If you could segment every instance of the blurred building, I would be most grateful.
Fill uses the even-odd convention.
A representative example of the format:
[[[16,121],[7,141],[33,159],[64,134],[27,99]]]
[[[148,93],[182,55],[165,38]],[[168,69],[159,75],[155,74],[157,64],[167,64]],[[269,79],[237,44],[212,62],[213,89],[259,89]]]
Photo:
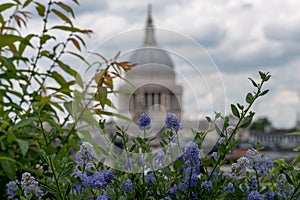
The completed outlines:
[[[149,5],[147,20],[146,19],[145,36],[143,45],[135,50],[129,58],[129,62],[136,64],[126,75],[125,79],[129,81],[132,85],[124,83],[120,88],[120,90],[131,90],[133,94],[123,94],[119,96],[119,113],[128,116],[135,121],[139,119],[140,114],[146,112],[150,112],[157,117],[165,112],[165,111],[173,113],[180,117],[182,113],[182,86],[177,84],[174,69],[174,64],[168,53],[163,48],[158,45],[155,35],[155,30],[151,14],[151,8]],[[133,91],[132,84],[135,88]]]

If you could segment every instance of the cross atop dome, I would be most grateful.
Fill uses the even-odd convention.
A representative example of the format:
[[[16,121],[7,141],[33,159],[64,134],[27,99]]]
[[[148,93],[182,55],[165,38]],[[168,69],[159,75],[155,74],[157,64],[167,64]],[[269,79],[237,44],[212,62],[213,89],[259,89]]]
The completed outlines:
[[[152,10],[152,7],[150,3],[148,6],[148,14],[146,24],[146,32],[144,44],[146,46],[154,46],[156,45],[156,41],[154,35],[154,29],[153,22],[151,14]]]

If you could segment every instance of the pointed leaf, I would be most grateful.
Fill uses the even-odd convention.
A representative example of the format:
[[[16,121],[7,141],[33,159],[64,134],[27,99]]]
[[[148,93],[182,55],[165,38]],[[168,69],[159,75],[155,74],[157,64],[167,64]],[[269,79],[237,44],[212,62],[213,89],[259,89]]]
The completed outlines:
[[[55,9],[50,10],[54,13],[60,18],[64,21],[72,26],[73,26],[72,21],[65,15],[56,9]]]
[[[72,8],[69,6],[61,2],[54,2],[55,4],[59,6],[64,10],[67,12],[71,13],[72,17],[75,18],[75,16]]]
[[[231,110],[233,115],[239,118],[240,118],[240,116],[239,112],[237,108],[234,104],[231,104]]]
[[[248,93],[246,97],[246,102],[250,104],[253,103],[253,95],[250,93]]]
[[[5,4],[1,4],[0,7],[0,12],[1,12],[10,8],[16,4],[10,3],[3,3]]]
[[[44,17],[45,15],[45,10],[46,10],[44,5],[41,4],[37,2],[35,2],[37,6],[36,5],[36,9],[38,13],[41,17]]]
[[[21,150],[22,155],[25,156],[26,155],[29,148],[29,144],[28,141],[23,140],[19,139],[16,139],[17,142]]]
[[[258,87],[257,83],[252,79],[250,78],[248,78],[252,83],[254,87]]]
[[[266,90],[264,91],[259,95],[262,96],[266,95],[269,91],[270,90]]]
[[[15,162],[14,162],[10,160],[2,160],[0,161],[1,165],[1,166],[5,173],[9,178],[11,180],[15,180],[16,174],[16,166]]]
[[[79,51],[81,51],[81,48],[79,42],[74,38],[70,38],[70,40]]]

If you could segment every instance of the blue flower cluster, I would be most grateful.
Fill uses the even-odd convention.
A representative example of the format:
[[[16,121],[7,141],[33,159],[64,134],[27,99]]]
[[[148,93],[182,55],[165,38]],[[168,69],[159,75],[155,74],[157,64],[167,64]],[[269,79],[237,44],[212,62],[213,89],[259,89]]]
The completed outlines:
[[[150,173],[146,175],[146,182],[148,186],[151,186],[155,180],[156,179],[154,173]]]
[[[73,172],[71,176],[76,178],[79,181],[74,183],[74,187],[77,193],[85,190],[88,188],[97,189],[102,189],[106,187],[108,183],[109,183],[113,180],[114,176],[112,172],[109,170],[105,170],[102,172],[96,172],[92,174],[88,173],[83,173],[80,171]]]
[[[87,142],[85,142],[80,146],[80,150],[76,153],[76,158],[77,166],[80,167],[87,166],[87,162],[88,163],[92,162],[93,156],[93,148],[91,144]]]
[[[182,130],[182,123],[181,125],[179,118],[174,114],[169,112],[166,114],[165,127],[168,129],[172,131],[178,132],[181,128]]]
[[[16,197],[17,193],[16,191],[20,189],[19,188],[18,185],[16,181],[10,181],[7,185],[7,190],[8,198],[12,199]]]
[[[152,163],[154,169],[162,169],[164,166],[165,158],[165,154],[163,150],[159,149],[156,153],[156,156],[153,158]]]
[[[147,130],[151,128],[151,119],[149,115],[145,113],[142,113],[140,116],[140,117],[138,125],[141,130],[145,130],[145,129]]]
[[[41,197],[45,194],[43,192],[38,185],[40,185],[39,184],[31,174],[27,172],[26,172],[22,174],[21,186],[23,191],[24,191],[25,196],[32,194],[33,194],[37,197]]]
[[[22,174],[21,185],[21,189],[23,190],[19,192],[21,192],[23,191],[25,196],[29,196],[31,195],[36,197],[39,198],[43,196],[44,196],[44,192],[40,189],[38,181],[36,181],[34,177],[28,172],[26,172]],[[10,181],[7,185],[7,190],[8,198],[11,199],[19,199],[15,197],[17,197],[19,189],[19,182],[17,181]]]
[[[81,145],[80,150],[76,155],[77,167],[79,170],[72,173],[71,176],[75,178],[75,182],[74,180],[73,185],[74,193],[75,195],[85,191],[88,189],[93,190],[93,189],[97,190],[106,188],[107,185],[113,181],[114,177],[114,175],[112,171],[107,169],[102,170],[101,172],[97,171],[93,171],[89,168],[81,168],[82,165],[88,166],[92,164],[92,145],[86,142]],[[107,194],[108,193],[103,193],[96,198],[99,199],[110,199]]]
[[[194,187],[195,185],[196,187],[199,178],[200,170],[200,158],[199,160],[200,152],[198,146],[196,143],[191,141],[186,146],[184,154],[185,164],[185,182],[186,184]]]
[[[258,171],[259,175],[265,175],[273,166],[272,161],[270,158],[266,157],[262,157],[260,153],[256,150],[249,149],[246,154],[245,157],[248,158],[250,167]]]
[[[132,181],[129,179],[127,179],[123,185],[122,188],[124,193],[127,194],[131,192],[132,188]]]

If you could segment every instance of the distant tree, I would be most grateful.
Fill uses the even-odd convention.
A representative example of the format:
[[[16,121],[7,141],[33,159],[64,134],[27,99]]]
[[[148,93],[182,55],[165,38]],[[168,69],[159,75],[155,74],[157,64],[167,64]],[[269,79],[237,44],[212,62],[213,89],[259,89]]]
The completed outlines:
[[[260,118],[253,122],[251,126],[250,127],[250,131],[252,132],[261,131],[265,132],[273,128],[272,124],[268,118],[264,117],[263,117],[261,118]]]

